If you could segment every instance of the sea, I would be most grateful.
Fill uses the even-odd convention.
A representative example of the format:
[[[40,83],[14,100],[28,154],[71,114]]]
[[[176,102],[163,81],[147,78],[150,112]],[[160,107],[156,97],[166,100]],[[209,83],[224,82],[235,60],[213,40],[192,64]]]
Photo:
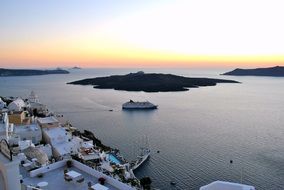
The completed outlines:
[[[77,128],[81,130],[90,130],[105,144],[119,149],[122,155],[129,161],[134,160],[139,153],[140,148],[148,144],[152,152],[150,159],[141,166],[135,173],[140,178],[148,176],[152,179],[152,186],[158,189],[173,190],[177,189],[196,190],[200,187],[217,180],[222,180],[246,184],[255,186],[257,190],[279,190],[284,189],[284,78],[277,77],[225,76],[219,74],[229,70],[223,69],[80,69],[76,70],[70,70],[70,74],[16,77],[0,77],[0,96],[19,96],[24,98],[28,96],[32,90],[37,93],[42,103],[47,104],[50,110],[62,114]],[[218,84],[217,86],[197,88],[182,92],[164,92],[154,93],[119,91],[111,89],[96,89],[91,86],[69,85],[65,83],[81,79],[136,72],[140,70],[150,73],[168,73],[191,77],[204,77],[237,80],[240,84]],[[149,101],[159,106],[157,110],[141,111],[125,111],[121,109],[122,104],[130,100],[138,101]],[[177,185],[170,185],[173,181]]]

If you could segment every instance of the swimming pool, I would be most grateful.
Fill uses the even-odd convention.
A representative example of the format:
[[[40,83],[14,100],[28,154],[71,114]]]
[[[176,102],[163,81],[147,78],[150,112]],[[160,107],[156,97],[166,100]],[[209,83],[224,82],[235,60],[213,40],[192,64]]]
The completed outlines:
[[[115,163],[116,164],[121,164],[121,161],[114,156],[116,155],[110,154],[109,155],[109,159],[110,161]]]

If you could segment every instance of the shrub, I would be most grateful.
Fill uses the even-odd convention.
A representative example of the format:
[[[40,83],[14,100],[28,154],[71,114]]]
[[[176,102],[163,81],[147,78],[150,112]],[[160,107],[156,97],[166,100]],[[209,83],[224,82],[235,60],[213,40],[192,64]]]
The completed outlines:
[[[101,185],[104,185],[106,180],[105,178],[101,177],[97,180],[99,181]]]
[[[66,164],[68,168],[72,167],[72,161],[70,160],[69,159],[66,163]]]
[[[143,188],[146,189],[151,189],[151,185],[152,181],[151,181],[150,177],[145,177],[141,179],[140,178],[140,183]]]

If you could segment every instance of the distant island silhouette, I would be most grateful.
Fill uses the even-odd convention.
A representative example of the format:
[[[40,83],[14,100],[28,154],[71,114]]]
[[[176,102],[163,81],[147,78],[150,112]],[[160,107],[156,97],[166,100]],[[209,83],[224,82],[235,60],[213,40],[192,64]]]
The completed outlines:
[[[214,86],[218,83],[239,83],[239,82],[231,80],[216,79],[206,78],[192,78],[180,76],[169,74],[145,73],[141,71],[140,72],[123,75],[116,75],[110,76],[85,79],[67,83],[67,84],[82,85],[92,85],[96,88],[101,89],[110,89],[130,91],[160,92],[181,91],[186,91],[190,88],[197,88],[203,86]]]
[[[81,67],[75,66],[70,69],[83,69]]]
[[[280,77],[284,77],[284,67],[282,66],[276,66],[274,67],[265,68],[247,69],[242,69],[238,68],[232,71],[228,72],[227,72],[221,75],[225,75],[242,76],[265,76]]]
[[[8,69],[0,68],[0,75],[1,77],[12,76],[29,76],[40,75],[57,74],[69,74],[69,72],[65,70],[60,69],[48,70],[43,70],[25,69]]]

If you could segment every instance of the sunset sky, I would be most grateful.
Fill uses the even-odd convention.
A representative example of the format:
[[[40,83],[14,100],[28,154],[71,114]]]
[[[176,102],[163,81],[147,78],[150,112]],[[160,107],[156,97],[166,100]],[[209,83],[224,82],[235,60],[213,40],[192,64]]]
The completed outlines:
[[[72,66],[91,67],[258,67],[280,65],[284,65],[284,10],[284,0],[136,0],[31,0],[0,0],[0,67],[68,67]]]

